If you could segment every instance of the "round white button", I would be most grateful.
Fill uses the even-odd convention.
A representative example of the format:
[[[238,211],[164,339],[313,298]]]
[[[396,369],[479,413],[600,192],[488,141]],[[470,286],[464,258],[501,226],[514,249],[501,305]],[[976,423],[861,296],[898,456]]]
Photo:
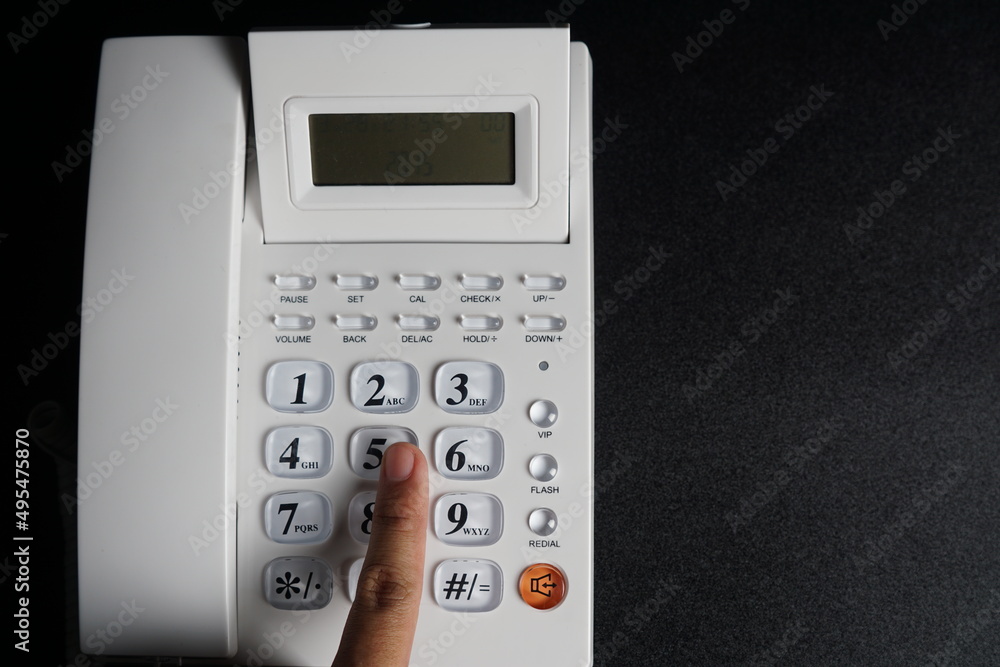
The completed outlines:
[[[558,474],[558,465],[556,460],[553,456],[546,454],[540,454],[535,456],[530,460],[529,467],[529,471],[532,477],[539,481],[546,482],[551,480]]]
[[[530,407],[529,412],[529,416],[531,420],[536,426],[544,428],[549,427],[555,424],[558,418],[558,410],[553,402],[546,400],[536,400]]]
[[[540,508],[531,512],[528,522],[532,532],[540,536],[549,536],[556,530],[558,522],[557,517],[554,511],[548,508]]]

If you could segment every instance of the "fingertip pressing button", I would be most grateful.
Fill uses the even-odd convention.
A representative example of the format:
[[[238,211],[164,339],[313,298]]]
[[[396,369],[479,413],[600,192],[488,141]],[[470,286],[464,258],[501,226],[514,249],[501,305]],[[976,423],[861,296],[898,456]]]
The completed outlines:
[[[553,402],[546,400],[537,400],[529,407],[529,416],[531,421],[537,426],[543,428],[549,427],[555,424],[558,418],[558,410],[556,406]]]
[[[555,478],[558,472],[558,464],[556,458],[548,454],[540,454],[533,457],[529,463],[529,471],[532,477],[539,481],[545,482],[550,481]]]

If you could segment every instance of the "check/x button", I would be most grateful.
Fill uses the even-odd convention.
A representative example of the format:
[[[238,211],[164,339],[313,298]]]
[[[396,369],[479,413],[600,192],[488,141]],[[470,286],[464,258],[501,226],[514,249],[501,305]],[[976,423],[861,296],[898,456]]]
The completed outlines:
[[[526,330],[531,331],[562,331],[566,325],[566,321],[564,317],[557,315],[529,315],[524,317],[523,323]]]

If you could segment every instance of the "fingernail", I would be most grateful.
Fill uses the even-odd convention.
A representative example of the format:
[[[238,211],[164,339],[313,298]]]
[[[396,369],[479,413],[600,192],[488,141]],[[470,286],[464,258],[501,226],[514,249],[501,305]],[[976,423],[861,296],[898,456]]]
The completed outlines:
[[[386,452],[384,465],[387,478],[392,481],[401,481],[407,479],[412,472],[414,466],[415,458],[414,454],[410,448],[405,446],[393,446]]]

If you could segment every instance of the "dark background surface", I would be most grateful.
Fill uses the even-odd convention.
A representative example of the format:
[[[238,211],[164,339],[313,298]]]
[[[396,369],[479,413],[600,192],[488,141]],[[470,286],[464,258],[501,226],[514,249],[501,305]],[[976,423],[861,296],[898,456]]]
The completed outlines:
[[[892,2],[717,1],[679,3],[541,2],[440,3],[411,0],[398,22],[546,22],[560,13],[593,56],[595,134],[611,119],[623,129],[594,159],[597,310],[595,664],[1000,665],[1000,276],[994,268],[1000,244],[1000,61],[998,9],[995,2],[903,2],[916,13],[891,31]],[[100,44],[106,37],[151,34],[235,34],[263,26],[363,25],[386,2],[242,2],[220,16],[212,1],[145,4],[72,0],[15,52],[7,43],[7,209],[0,252],[8,277],[8,433],[29,423],[29,413],[45,400],[56,404],[32,420],[32,664],[57,665],[73,659],[72,556],[56,485],[73,479],[78,340],[69,336],[66,347],[25,385],[17,368],[79,317],[88,165],[56,179],[51,165],[92,126]],[[728,8],[734,20],[679,71],[674,58]],[[906,189],[865,229],[849,227],[897,181]],[[728,193],[718,189],[749,152],[769,159]],[[5,7],[5,34],[39,11],[36,2],[14,1]],[[813,88],[832,94],[796,127],[781,121],[810,100]],[[0,574],[6,595],[15,581],[8,547]],[[913,159],[929,149],[933,164],[914,170]]]

